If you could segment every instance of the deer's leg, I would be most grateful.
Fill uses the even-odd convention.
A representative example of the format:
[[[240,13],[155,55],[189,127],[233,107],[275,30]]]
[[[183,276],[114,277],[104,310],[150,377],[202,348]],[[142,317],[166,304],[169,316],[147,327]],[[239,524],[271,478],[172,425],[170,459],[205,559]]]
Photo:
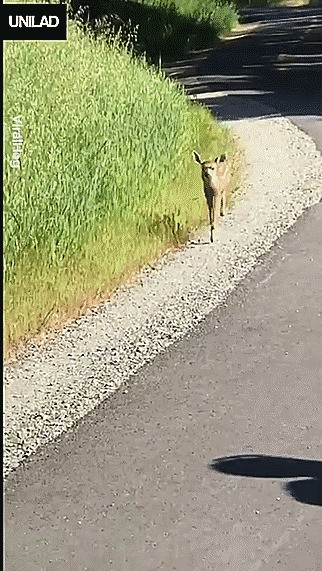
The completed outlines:
[[[210,201],[212,202],[208,204],[209,213],[210,227],[210,241],[213,242],[213,238],[214,222],[214,211],[213,200]]]
[[[217,190],[214,194],[214,214],[215,224],[217,225],[219,220],[220,208],[221,199],[220,194]]]
[[[221,216],[225,216],[226,212],[226,188],[225,186],[222,192],[221,205]]]
[[[204,188],[208,209],[209,214],[210,232],[210,241],[213,242],[214,219],[214,211],[213,194],[212,190],[208,188]]]

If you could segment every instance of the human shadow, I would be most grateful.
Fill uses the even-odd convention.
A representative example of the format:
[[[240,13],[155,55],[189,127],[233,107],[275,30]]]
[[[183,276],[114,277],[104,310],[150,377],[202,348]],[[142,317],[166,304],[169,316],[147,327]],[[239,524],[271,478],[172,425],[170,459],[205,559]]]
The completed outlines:
[[[322,506],[322,461],[285,457],[262,455],[240,455],[236,456],[224,457],[212,460],[208,467],[218,472],[239,476],[261,478],[268,478],[295,479],[283,485],[283,489],[297,501],[308,504]]]

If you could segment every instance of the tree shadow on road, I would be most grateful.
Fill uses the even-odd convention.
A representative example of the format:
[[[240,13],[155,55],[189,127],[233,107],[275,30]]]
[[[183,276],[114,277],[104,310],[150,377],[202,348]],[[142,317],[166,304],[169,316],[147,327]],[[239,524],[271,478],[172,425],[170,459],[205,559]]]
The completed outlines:
[[[322,461],[284,457],[261,455],[239,455],[214,459],[209,465],[210,468],[219,472],[239,476],[261,478],[271,478],[294,479],[294,481],[288,482],[282,488],[297,501],[308,504],[322,506]]]
[[[259,114],[267,116],[274,116],[274,111],[280,114],[292,116],[313,116],[320,119],[322,115],[320,94],[322,89],[322,8],[277,8],[270,9],[245,11],[243,18],[246,22],[260,24],[260,27],[247,32],[236,33],[230,40],[226,39],[212,49],[195,52],[189,60],[169,64],[166,68],[166,73],[183,84],[188,95],[208,106],[221,119],[234,121],[247,118],[258,118],[260,105],[265,109]],[[243,99],[243,105],[238,104]]]

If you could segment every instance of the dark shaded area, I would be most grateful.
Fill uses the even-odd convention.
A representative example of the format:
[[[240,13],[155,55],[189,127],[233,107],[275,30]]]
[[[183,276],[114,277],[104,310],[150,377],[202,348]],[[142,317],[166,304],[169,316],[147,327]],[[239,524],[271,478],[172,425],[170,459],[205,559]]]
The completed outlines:
[[[291,495],[295,499],[300,502],[312,505],[317,505],[322,506],[322,479],[306,479],[304,480],[298,480],[287,483],[284,487],[285,491]]]
[[[217,49],[195,52],[193,58],[166,66],[166,71],[171,77],[180,81],[185,87],[186,92],[211,108],[214,114],[225,120],[235,120],[252,117],[258,117],[258,104],[263,105],[263,116],[278,113],[289,116],[313,116],[314,121],[321,121],[322,109],[321,103],[322,81],[322,8],[274,8],[267,9],[241,10],[241,19],[246,23],[256,23],[256,27],[245,32],[236,33],[232,40],[221,42]],[[243,98],[243,106],[237,103]]]
[[[70,16],[80,22],[84,29],[92,30],[95,35],[99,33],[108,35],[112,31],[121,33],[126,41],[131,40],[132,47],[139,53],[146,53],[147,57],[156,62],[160,54],[163,59],[185,54],[192,48],[199,49],[213,43],[219,33],[230,31],[229,19],[216,22],[209,20],[198,21],[194,18],[178,13],[174,4],[169,3],[161,6],[152,6],[129,0],[69,0]]]
[[[288,493],[295,499],[303,503],[322,506],[322,461],[273,456],[259,455],[238,455],[216,459],[211,462],[209,467],[218,472],[239,476],[261,478],[296,478],[296,480],[288,483],[284,486],[284,490]],[[303,480],[298,478],[307,478]]]
[[[270,478],[296,478],[300,477],[317,478],[322,479],[322,461],[302,459],[298,459],[290,457],[285,457],[261,455],[240,455],[236,456],[224,457],[212,461],[211,466],[215,470],[223,473],[249,477]]]

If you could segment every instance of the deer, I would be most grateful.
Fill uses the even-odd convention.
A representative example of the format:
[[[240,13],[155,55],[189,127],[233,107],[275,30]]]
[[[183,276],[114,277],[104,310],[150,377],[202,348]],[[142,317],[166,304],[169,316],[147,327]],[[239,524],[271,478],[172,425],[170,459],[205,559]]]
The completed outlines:
[[[224,217],[226,213],[226,196],[230,178],[229,169],[227,159],[227,155],[223,154],[213,160],[209,160],[203,161],[200,155],[195,151],[193,151],[193,155],[195,162],[201,165],[202,176],[204,192],[207,203],[209,213],[210,225],[210,242],[213,242],[214,222],[217,226],[219,219],[219,214]]]

